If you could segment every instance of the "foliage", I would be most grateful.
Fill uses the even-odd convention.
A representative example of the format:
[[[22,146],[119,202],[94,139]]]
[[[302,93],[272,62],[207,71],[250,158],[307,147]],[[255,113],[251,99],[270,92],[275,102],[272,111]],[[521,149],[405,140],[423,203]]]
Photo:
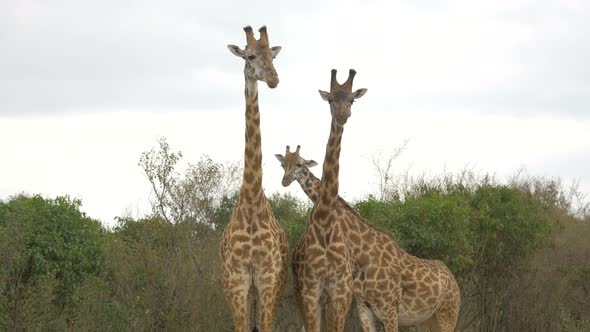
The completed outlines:
[[[172,151],[164,139],[160,139],[159,148],[143,153],[140,162],[152,187],[154,197],[152,214],[140,219],[120,218],[114,228],[107,230],[80,211],[80,202],[66,197],[51,198],[18,196],[0,203],[0,330],[183,330],[216,331],[231,330],[231,322],[221,287],[218,250],[220,233],[229,220],[236,202],[239,168],[235,165],[221,165],[204,156],[195,164],[189,164],[183,175],[176,171],[183,154]],[[370,222],[393,233],[403,248],[420,257],[443,260],[457,276],[462,290],[462,304],[459,330],[587,330],[590,317],[588,294],[590,275],[590,248],[586,243],[590,234],[588,206],[575,189],[565,190],[560,180],[527,176],[523,171],[504,184],[489,176],[481,176],[468,171],[455,175],[446,174],[430,178],[395,177],[390,174],[393,157],[384,164],[379,162],[380,192],[356,203],[355,208]],[[303,233],[311,205],[291,195],[274,193],[268,200],[292,247]],[[278,310],[277,331],[295,331],[301,328],[301,318],[295,306],[291,274]],[[359,325],[353,309],[345,331],[358,331]]]
[[[182,158],[182,152],[172,152],[164,136],[158,140],[159,149],[153,149],[142,153],[139,164],[144,171],[151,185],[155,198],[152,203],[152,214],[171,223],[188,222],[206,223],[213,227],[219,227],[227,222],[214,215],[222,204],[226,204],[228,199],[236,192],[240,167],[236,164],[223,165],[215,162],[209,157],[205,155],[195,164],[189,164],[183,176],[176,171],[177,164]]]
[[[481,329],[493,331],[497,329],[502,312],[503,300],[508,295],[507,290],[514,277],[523,271],[527,266],[524,262],[545,238],[549,225],[548,220],[538,213],[539,209],[530,192],[524,192],[518,189],[505,186],[496,186],[484,185],[477,189],[472,198],[472,204],[474,211],[472,218],[473,240],[476,264],[474,266],[472,281],[478,304]]]
[[[435,188],[431,188],[421,197],[409,197],[404,201],[378,201],[371,197],[364,201],[356,202],[355,207],[364,218],[378,226],[393,233],[401,246],[409,252],[419,257],[443,260],[455,274],[461,275],[473,266],[473,248],[470,242],[469,217],[470,210],[467,198],[458,194],[450,195],[444,194]]]
[[[215,331],[228,330],[229,322],[227,310],[223,301],[219,271],[218,246],[219,232],[203,224],[193,223],[172,224],[159,218],[141,219],[142,220],[121,219],[105,246],[106,267],[102,279],[89,279],[79,293],[81,300],[80,313],[74,327],[95,330],[182,330]]]
[[[144,171],[152,187],[152,191],[156,198],[152,205],[153,213],[159,215],[164,219],[171,222],[174,217],[178,218],[183,214],[182,203],[177,203],[176,195],[177,191],[178,174],[174,169],[177,163],[182,157],[182,152],[171,152],[169,146],[164,137],[158,140],[160,150],[152,149],[142,153],[139,165]]]
[[[67,315],[67,311],[76,305],[75,290],[82,282],[86,276],[98,273],[103,263],[101,248],[103,237],[103,231],[99,222],[88,217],[80,211],[81,201],[67,197],[58,197],[54,199],[45,199],[40,196],[27,197],[22,195],[11,198],[5,203],[0,203],[0,311],[0,325],[10,330],[37,326],[59,326]]]
[[[307,219],[309,214],[310,206],[290,194],[283,194],[275,193],[268,198],[269,202],[277,220],[285,230],[289,241],[290,248],[293,248],[296,242],[303,233]]]
[[[217,207],[212,214],[212,218],[211,223],[215,225],[216,229],[220,229],[220,230],[224,229],[229,222],[235,206],[237,201],[237,192],[235,192],[230,196],[224,195],[221,199]]]

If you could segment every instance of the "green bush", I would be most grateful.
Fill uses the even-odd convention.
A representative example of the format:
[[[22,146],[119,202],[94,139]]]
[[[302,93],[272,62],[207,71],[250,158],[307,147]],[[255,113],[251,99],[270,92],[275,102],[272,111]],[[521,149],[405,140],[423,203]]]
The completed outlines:
[[[505,186],[491,186],[487,185],[477,189],[473,196],[472,201],[473,212],[472,217],[472,227],[474,235],[473,241],[477,258],[477,270],[481,273],[486,275],[503,273],[511,263],[516,263],[534,251],[542,242],[548,233],[549,227],[549,222],[540,212],[538,204],[529,193]]]
[[[549,220],[543,216],[540,202],[534,198],[531,193],[517,188],[501,185],[482,185],[474,192],[471,202],[473,210],[471,221],[471,227],[473,231],[474,258],[475,262],[471,280],[472,292],[478,295],[475,300],[478,314],[481,318],[479,322],[479,329],[489,331],[496,331],[503,314],[504,300],[509,294],[509,287],[518,275],[524,273],[528,267],[527,260],[545,239],[549,229]]]
[[[217,226],[215,227],[222,230],[226,227],[230,220],[235,206],[237,201],[237,195],[238,197],[237,191],[231,195],[224,195],[221,199],[218,207],[214,211],[212,215],[213,220],[209,223]]]
[[[224,302],[220,278],[218,247],[220,233],[203,224],[193,223],[182,223],[172,224],[159,218],[137,219],[120,219],[119,223],[105,243],[106,264],[104,273],[100,279],[90,279],[81,289],[79,295],[81,299],[80,312],[74,326],[81,329],[102,330],[172,330],[221,331],[229,329],[230,319]]]
[[[425,189],[423,196],[408,196],[405,201],[379,201],[371,197],[364,201],[356,202],[355,207],[363,217],[373,224],[393,233],[402,248],[419,257],[443,260],[455,274],[461,274],[473,267],[473,249],[469,224],[470,208],[468,198],[464,195],[452,193],[446,194],[436,188]]]
[[[464,300],[462,313],[463,321],[474,322],[479,330],[497,330],[502,319],[504,304],[509,295],[510,286],[518,275],[526,272],[531,256],[546,239],[550,229],[549,217],[554,218],[563,213],[567,207],[558,186],[539,181],[533,182],[514,182],[508,185],[495,183],[488,176],[477,178],[471,175],[468,183],[461,177],[446,176],[431,180],[419,179],[404,185],[403,195],[396,195],[384,202],[371,197],[355,204],[355,208],[370,222],[393,233],[402,248],[419,257],[443,260],[454,273],[461,285]]]
[[[156,197],[151,215],[143,219],[120,218],[116,227],[107,231],[80,211],[80,202],[67,197],[49,198],[17,196],[0,203],[0,330],[177,330],[222,331],[231,330],[231,319],[223,297],[218,246],[221,232],[230,219],[236,200],[236,175],[240,167],[217,164],[207,157],[188,167],[183,176],[173,169],[182,154],[171,152],[165,141],[160,140],[160,150],[143,153],[141,162]],[[462,303],[459,330],[493,331],[498,330],[587,330],[590,319],[587,291],[590,287],[588,203],[573,200],[582,196],[574,190],[566,191],[559,180],[523,176],[522,172],[505,184],[466,171],[456,176],[444,175],[430,179],[405,177],[405,182],[397,185],[389,178],[388,194],[381,200],[370,197],[355,204],[355,208],[371,223],[393,233],[401,246],[415,256],[443,260],[456,275],[462,290]],[[278,221],[286,232],[291,249],[303,233],[311,205],[288,194],[274,194],[267,198]],[[278,310],[277,329],[284,331],[300,330],[302,320],[295,306],[291,273]],[[360,329],[352,309],[346,332]]]
[[[99,222],[88,217],[80,211],[81,201],[67,197],[58,197],[54,199],[45,199],[40,196],[27,197],[20,195],[0,204],[0,314],[0,325],[8,329],[35,329],[35,326],[61,326],[75,308],[76,304],[75,290],[82,282],[86,276],[98,273],[103,265],[102,249],[103,231]]]
[[[309,213],[310,207],[305,203],[290,194],[281,194],[275,193],[268,198],[269,202],[277,220],[286,232],[290,248],[294,247],[297,241],[303,233]]]

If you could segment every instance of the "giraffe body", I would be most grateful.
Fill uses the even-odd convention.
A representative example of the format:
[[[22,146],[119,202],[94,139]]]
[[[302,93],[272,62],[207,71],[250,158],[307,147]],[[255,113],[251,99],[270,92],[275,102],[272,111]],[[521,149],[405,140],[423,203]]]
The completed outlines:
[[[383,321],[387,331],[396,331],[398,326],[409,326],[425,324],[433,331],[453,331],[457,322],[460,302],[460,292],[455,279],[445,264],[440,261],[422,259],[411,255],[399,247],[392,234],[369,224],[342,198],[337,199],[338,211],[342,211],[339,221],[355,265],[353,288],[359,314],[364,331],[376,331],[375,323],[377,319]],[[283,185],[287,186],[296,180],[313,203],[319,199],[321,181],[308,169],[318,164],[313,161],[300,158],[299,149],[294,153],[287,152],[285,156],[276,155],[285,170]]]
[[[350,115],[350,106],[354,98],[360,98],[366,89],[352,97],[352,82],[355,72],[351,70],[348,81],[340,86],[336,81],[336,71],[332,70],[331,93],[320,91],[321,95],[330,99],[332,117],[331,126],[317,199],[314,205],[303,235],[298,242],[293,252],[292,267],[295,278],[295,291],[297,300],[303,316],[306,332],[319,332],[321,328],[321,313],[325,308],[327,331],[343,331],[347,313],[353,296],[352,288],[354,263],[339,218],[344,214],[337,205],[338,189],[339,159],[343,127]]]
[[[235,331],[244,332],[256,329],[258,319],[260,323],[260,331],[267,332],[272,331],[279,301],[285,285],[287,273],[288,246],[286,236],[274,216],[262,189],[260,117],[258,105],[258,95],[257,84],[259,80],[266,82],[269,87],[274,88],[278,83],[278,77],[271,60],[280,52],[280,47],[269,48],[266,26],[260,29],[261,39],[255,40],[251,27],[246,27],[247,45],[245,51],[234,45],[228,45],[231,52],[247,61],[244,71],[245,76],[246,118],[244,169],[243,179],[236,204],[230,221],[224,230],[220,245],[222,278],[225,298],[231,310]]]
[[[347,311],[352,299],[352,261],[348,248],[344,243],[345,239],[341,228],[337,226],[325,231],[313,226],[305,230],[305,235],[297,242],[292,258],[292,267],[295,278],[295,291],[298,303],[304,318],[306,331],[320,331],[321,325],[321,313],[323,308],[328,316],[323,319],[327,324],[327,331],[343,331]],[[323,242],[319,246],[317,242]]]

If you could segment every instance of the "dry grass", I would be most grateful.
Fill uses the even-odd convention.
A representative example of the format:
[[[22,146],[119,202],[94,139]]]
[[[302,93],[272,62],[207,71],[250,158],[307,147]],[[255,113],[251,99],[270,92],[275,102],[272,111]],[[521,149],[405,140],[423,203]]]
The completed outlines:
[[[502,324],[503,329],[507,331],[586,331],[590,330],[590,245],[587,241],[590,237],[590,223],[584,222],[569,218],[556,225],[549,245],[541,249],[533,255],[528,272],[517,277],[511,290],[511,294],[505,303]]]

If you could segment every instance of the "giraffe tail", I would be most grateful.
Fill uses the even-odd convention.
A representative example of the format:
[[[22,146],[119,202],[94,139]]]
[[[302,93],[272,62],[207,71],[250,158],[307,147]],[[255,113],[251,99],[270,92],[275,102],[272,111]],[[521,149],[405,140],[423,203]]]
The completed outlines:
[[[249,299],[249,311],[250,315],[249,320],[251,328],[252,326],[251,332],[257,332],[259,331],[256,325],[257,323],[257,292],[255,288],[251,287],[248,295]]]

